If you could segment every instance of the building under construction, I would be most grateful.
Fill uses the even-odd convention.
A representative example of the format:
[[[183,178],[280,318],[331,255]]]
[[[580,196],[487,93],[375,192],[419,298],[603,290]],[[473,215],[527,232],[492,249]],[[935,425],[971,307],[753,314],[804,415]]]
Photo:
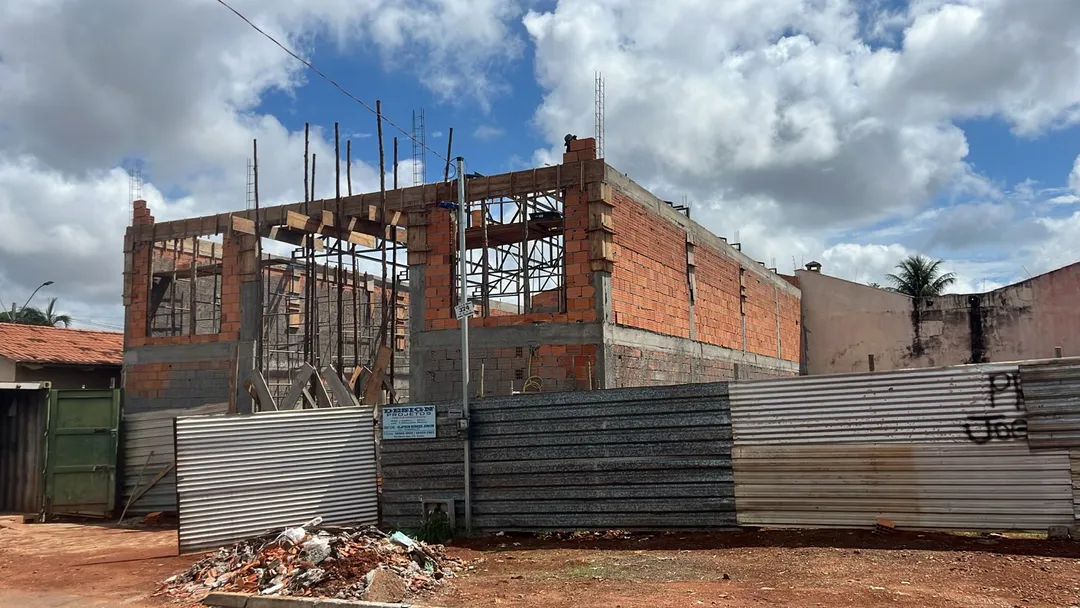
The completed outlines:
[[[139,200],[125,242],[125,382],[127,411],[185,408],[227,401],[232,411],[248,412],[267,403],[316,407],[344,385],[367,402],[444,400],[460,397],[462,380],[459,321],[454,316],[463,284],[476,313],[470,318],[470,393],[480,396],[669,384],[798,374],[801,349],[800,291],[781,276],[691,220],[688,209],[660,200],[597,157],[595,139],[569,139],[563,164],[492,176],[465,176],[465,273],[458,272],[457,179],[402,188],[158,223]],[[269,255],[262,246],[272,241],[284,244],[290,255]],[[378,263],[379,273],[364,273]]]

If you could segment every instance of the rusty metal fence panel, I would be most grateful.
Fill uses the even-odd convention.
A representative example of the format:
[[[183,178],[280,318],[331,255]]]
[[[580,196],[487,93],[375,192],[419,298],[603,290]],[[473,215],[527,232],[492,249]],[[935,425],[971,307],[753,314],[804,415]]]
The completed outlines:
[[[739,524],[757,526],[868,526],[881,517],[911,528],[994,529],[1043,529],[1047,526],[1073,524],[1073,500],[1068,451],[1032,451],[1028,445],[1028,418],[1017,364],[990,364],[877,373],[818,376],[734,384],[730,390],[735,446],[733,461]]]
[[[268,412],[252,415],[176,417],[175,429],[180,552],[203,550],[284,527],[299,525],[320,515],[327,524],[374,524],[377,520],[377,491],[373,415],[371,407]]]
[[[0,389],[0,512],[12,512],[30,514],[40,513],[43,506],[45,455],[48,383],[9,383]]]

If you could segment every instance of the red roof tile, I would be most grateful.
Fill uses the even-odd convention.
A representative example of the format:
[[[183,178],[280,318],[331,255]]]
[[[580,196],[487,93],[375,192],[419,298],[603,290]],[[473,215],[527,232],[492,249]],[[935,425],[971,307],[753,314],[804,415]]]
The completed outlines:
[[[8,323],[0,323],[0,356],[17,362],[90,365],[121,365],[123,356],[123,333],[59,328]]]

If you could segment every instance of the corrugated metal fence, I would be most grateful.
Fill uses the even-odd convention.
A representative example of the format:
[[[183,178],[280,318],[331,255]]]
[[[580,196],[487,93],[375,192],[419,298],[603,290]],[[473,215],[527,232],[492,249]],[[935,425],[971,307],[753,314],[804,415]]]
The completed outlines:
[[[1032,448],[1080,448],[1080,359],[1050,361],[1020,365],[1019,374],[1028,416],[1028,441]]]
[[[158,410],[130,414],[124,413],[122,424],[123,450],[123,472],[122,505],[127,505],[133,494],[142,492],[136,501],[131,502],[127,515],[139,515],[159,511],[173,512],[177,511],[174,440],[173,434],[174,420],[177,416],[224,414],[228,409],[228,403],[208,405],[190,409]]]
[[[867,526],[884,517],[901,526],[920,528],[1044,529],[1050,525],[1072,525],[1074,518],[1069,452],[1062,450],[1033,451],[1028,444],[1028,419],[1018,364],[994,364],[878,373],[819,376],[733,384],[730,392],[735,444],[733,455],[739,525],[761,526]]]
[[[477,529],[698,528],[735,526],[731,459],[731,429],[726,383],[531,395],[480,400],[472,404],[473,523]],[[460,517],[463,493],[462,443],[449,404],[437,405],[437,440],[382,440],[384,523],[415,526],[421,520],[421,499],[451,498],[457,501]]]
[[[377,495],[373,413],[370,407],[271,412],[241,416],[201,416],[176,418],[175,432],[180,552],[206,549],[276,529],[298,525],[319,515],[328,523],[374,524],[377,520]]]

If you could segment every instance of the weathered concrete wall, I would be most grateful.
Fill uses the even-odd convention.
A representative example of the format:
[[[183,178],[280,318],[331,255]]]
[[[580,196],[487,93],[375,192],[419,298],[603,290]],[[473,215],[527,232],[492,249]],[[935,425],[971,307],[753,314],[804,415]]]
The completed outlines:
[[[474,396],[480,395],[480,379],[483,372],[483,394],[488,397],[510,395],[512,390],[521,391],[530,374],[541,379],[543,392],[562,392],[596,388],[603,373],[601,365],[602,339],[601,326],[595,323],[561,324],[549,324],[470,328],[470,385]],[[410,399],[416,403],[459,398],[462,390],[460,330],[423,331],[411,337],[412,369],[419,370],[411,376]]]
[[[121,371],[119,366],[107,367],[82,368],[74,366],[35,366],[19,365],[16,371],[15,381],[25,382],[51,381],[53,389],[104,389],[119,388],[121,384]]]
[[[932,365],[911,352],[913,332],[911,299],[903,295],[814,272],[798,271],[796,275],[802,293],[803,343],[805,351],[803,364],[806,374],[817,374],[868,371],[869,355],[874,355],[875,369],[880,371]]]
[[[1061,347],[1063,356],[1080,355],[1080,318],[1075,303],[1080,300],[1080,264],[1076,264],[983,294],[955,294],[914,301],[906,296],[810,271],[796,272],[802,292],[805,352],[803,365],[808,374],[868,371],[871,354],[877,371],[909,368],[1055,357],[1055,347]]]
[[[680,339],[627,327],[607,326],[605,330],[604,373],[604,388],[613,388],[701,383],[769,377],[783,377],[797,375],[799,370],[798,363],[686,339]]]

